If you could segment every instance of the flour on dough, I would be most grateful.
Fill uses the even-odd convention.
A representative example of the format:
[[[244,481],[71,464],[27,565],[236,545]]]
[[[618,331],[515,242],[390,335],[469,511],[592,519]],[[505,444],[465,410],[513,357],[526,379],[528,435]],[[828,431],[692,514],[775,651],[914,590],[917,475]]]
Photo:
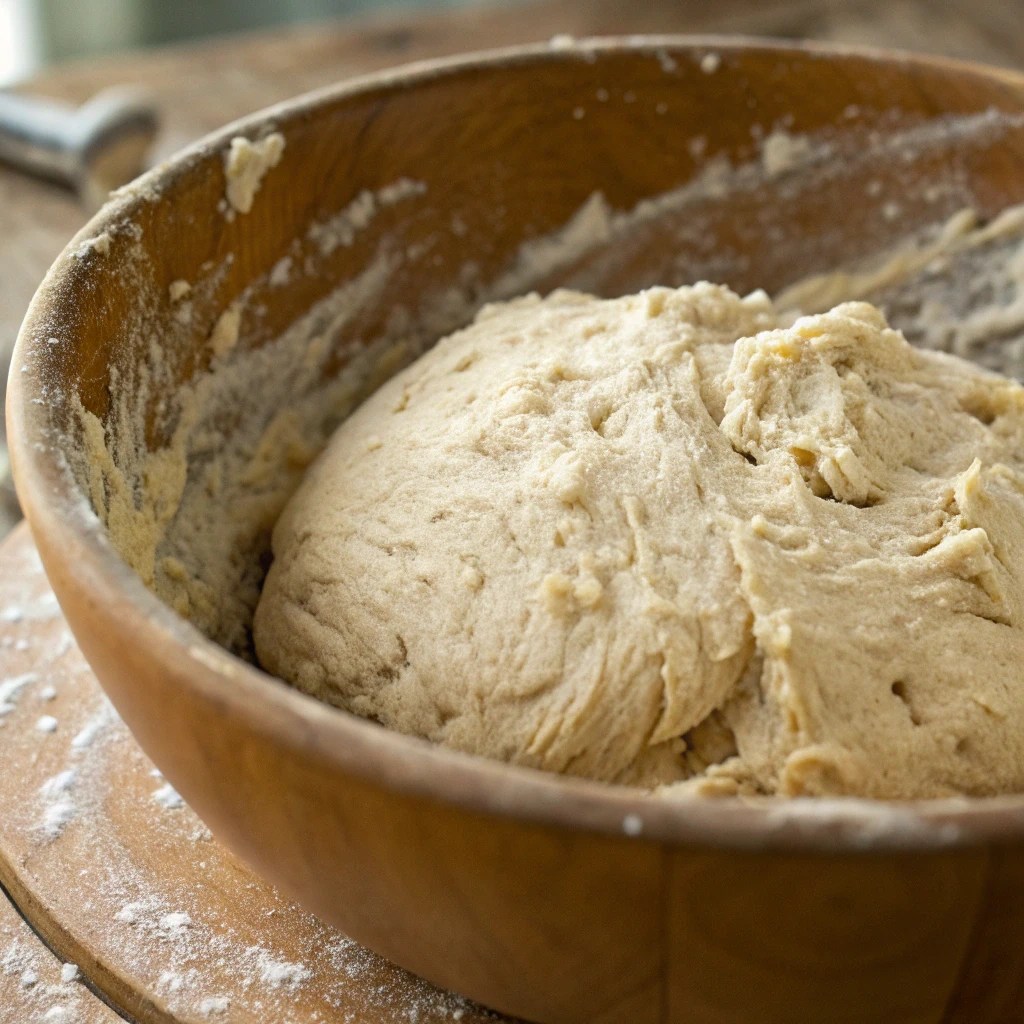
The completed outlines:
[[[308,693],[397,730],[462,750],[540,769],[679,792],[920,798],[1024,790],[1024,388],[953,357],[912,349],[868,303],[852,302],[784,327],[763,292],[740,298],[724,287],[702,284],[606,301],[566,291],[493,305],[381,388],[337,431],[276,524],[273,561],[255,617],[255,645],[263,665]]]

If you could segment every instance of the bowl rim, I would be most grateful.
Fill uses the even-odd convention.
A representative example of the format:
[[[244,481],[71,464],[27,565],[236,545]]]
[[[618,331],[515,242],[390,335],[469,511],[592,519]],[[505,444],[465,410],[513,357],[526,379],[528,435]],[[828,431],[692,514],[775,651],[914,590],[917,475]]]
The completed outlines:
[[[870,61],[979,77],[1004,84],[1024,99],[1024,73],[967,61],[868,47],[716,35],[644,35],[555,40],[415,62],[329,85],[256,112],[212,132],[124,187],[75,235],[51,267],[31,301],[13,352],[7,398],[8,438],[17,491],[34,534],[54,540],[54,548],[68,554],[61,564],[76,586],[151,653],[150,657],[202,700],[218,705],[257,735],[303,751],[318,762],[394,792],[527,823],[593,832],[626,840],[731,849],[851,852],[885,849],[924,851],[1019,840],[1024,834],[1024,795],[908,801],[879,801],[854,798],[664,798],[646,791],[558,775],[457,752],[393,731],[316,700],[221,648],[157,598],[115,551],[56,447],[38,444],[49,426],[47,406],[36,401],[43,385],[27,351],[58,305],[81,242],[113,227],[239,135],[253,137],[330,104],[375,92],[391,93],[478,68],[526,66],[564,60],[596,60],[602,53],[673,54],[695,58],[756,50],[786,58]]]

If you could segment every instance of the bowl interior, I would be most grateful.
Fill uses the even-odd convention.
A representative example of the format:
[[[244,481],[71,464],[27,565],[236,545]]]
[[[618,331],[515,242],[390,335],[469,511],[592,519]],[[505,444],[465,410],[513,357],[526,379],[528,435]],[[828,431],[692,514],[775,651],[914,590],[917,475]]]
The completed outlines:
[[[366,394],[488,301],[564,285],[611,297],[655,284],[676,286],[703,279],[775,293],[817,271],[850,265],[929,231],[966,207],[985,220],[1024,199],[1024,89],[1017,77],[943,62],[833,50],[705,40],[656,39],[540,47],[404,70],[303,98],[229,127],[122,191],[72,244],[53,268],[25,324],[13,370],[27,399],[12,424],[17,461],[41,466],[40,475],[20,474],[38,505],[43,478],[57,501],[87,512],[83,532],[104,537],[158,596],[218,643],[252,660],[251,619],[268,561],[270,530],[283,505],[333,429]],[[234,159],[255,160],[253,207],[244,213],[228,169],[237,140]],[[285,142],[278,163],[272,160],[274,133]]]

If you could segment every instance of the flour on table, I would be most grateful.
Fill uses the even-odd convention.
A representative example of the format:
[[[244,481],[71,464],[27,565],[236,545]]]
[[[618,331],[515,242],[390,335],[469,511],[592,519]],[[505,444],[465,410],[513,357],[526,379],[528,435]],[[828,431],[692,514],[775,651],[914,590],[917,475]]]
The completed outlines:
[[[0,682],[0,716],[8,714],[12,711],[19,696],[24,688],[38,679],[37,672],[26,672]]]
[[[79,809],[71,792],[78,775],[77,769],[65,769],[43,783],[38,793],[42,807],[42,811],[38,826],[45,838],[51,841],[57,838],[78,813]]]
[[[178,936],[183,930],[192,927],[192,919],[187,913],[178,911],[163,915],[158,922],[158,928],[172,936]]]
[[[2,812],[5,837],[30,857],[51,857],[84,865],[69,883],[65,872],[40,871],[32,884],[39,897],[56,907],[87,906],[96,928],[89,941],[97,956],[127,977],[131,985],[181,1019],[231,1019],[231,1015],[284,1024],[341,1024],[370,1015],[386,1024],[408,1024],[411,1013],[422,1024],[438,1024],[455,1019],[489,1020],[490,1015],[397,969],[301,911],[224,852],[186,804],[169,814],[151,797],[158,772],[139,751],[123,723],[115,717],[76,648],[71,647],[58,660],[50,657],[24,691],[33,698],[52,687],[62,725],[42,751],[34,728],[39,706],[35,699],[18,700],[7,715],[3,744],[5,764],[27,783],[9,790]],[[34,938],[29,945],[0,924],[0,980],[16,985],[30,1020],[81,1022],[91,1000],[76,964],[58,964]],[[1,588],[0,608],[12,601],[14,586],[25,589],[13,601],[23,608],[45,607],[46,584],[33,550],[15,564]],[[60,617],[3,624],[8,637],[31,627],[44,650],[67,631]],[[151,830],[153,841],[167,854],[166,869],[154,874],[151,860],[124,839],[140,830]],[[0,670],[13,680],[25,659],[10,646],[0,646]],[[240,928],[236,908],[249,905],[246,921],[266,922],[258,928]],[[92,741],[73,747],[72,740],[88,725]]]
[[[567,274],[578,288],[595,287],[629,261],[631,243],[670,217],[687,238],[700,236],[705,203],[761,190],[781,163],[759,151],[752,160],[734,164],[705,150],[694,156],[703,162],[693,180],[668,193],[641,201],[631,210],[616,210],[597,192],[559,229],[526,239],[504,269],[485,281],[469,262],[452,286],[408,309],[398,300],[371,337],[352,345],[338,341],[371,316],[395,275],[430,255],[430,244],[391,248],[386,233],[362,270],[312,307],[276,339],[250,347],[246,332],[258,328],[258,310],[249,308],[249,288],[232,299],[227,323],[211,325],[211,365],[190,371],[189,381],[162,409],[153,396],[170,393],[182,370],[175,362],[175,333],[190,329],[169,312],[163,338],[138,339],[150,354],[148,363],[129,372],[119,368],[110,382],[113,405],[106,424],[80,408],[81,444],[63,446],[73,457],[83,446],[87,455],[74,466],[113,542],[146,584],[212,639],[251,660],[251,618],[258,599],[271,525],[334,427],[376,387],[440,337],[466,323],[483,303],[551,284]],[[342,248],[350,233],[374,230],[367,218],[392,203],[413,205],[430,199],[419,183],[403,179],[342,207],[332,233],[330,218],[309,227],[267,275],[266,287],[312,272],[323,257],[317,239]],[[993,113],[940,117],[871,139],[855,159],[883,161],[911,149],[924,151],[1002,131],[1011,121],[1007,114]],[[778,188],[826,187],[838,146],[831,137],[790,135]],[[196,306],[224,280],[227,259],[220,267],[210,263],[185,301]],[[710,259],[716,276],[728,281],[728,267]],[[239,141],[239,154],[256,144]],[[346,369],[332,377],[340,360]]]
[[[73,752],[83,751],[91,747],[110,725],[120,720],[112,704],[104,697],[98,710],[72,739],[71,746]]]
[[[205,997],[200,1003],[199,1008],[199,1012],[204,1015],[216,1015],[226,1013],[230,1006],[230,999],[225,996],[213,996],[211,997]]]
[[[351,246],[357,234],[370,224],[379,211],[424,194],[426,190],[425,183],[406,178],[402,178],[375,191],[363,189],[344,209],[326,221],[312,223],[307,231],[307,237],[317,245],[322,256],[330,256],[337,248]],[[271,273],[271,284],[275,283],[274,278],[275,273],[288,274],[275,266]]]
[[[27,938],[16,932],[25,926],[5,924],[0,927],[0,977],[9,978],[19,987],[18,1004],[29,1016],[21,1018],[11,1024],[28,1024],[32,1021],[63,1022],[67,1024],[86,1020],[95,997],[75,983],[77,976],[68,976],[66,968],[59,970],[51,953],[32,935]]]
[[[296,986],[301,984],[311,976],[311,972],[302,964],[277,960],[266,950],[257,946],[252,946],[246,951],[259,973],[260,980],[273,988],[284,986]]]
[[[184,802],[180,796],[169,782],[152,793],[152,799],[166,809],[176,809],[184,806]]]

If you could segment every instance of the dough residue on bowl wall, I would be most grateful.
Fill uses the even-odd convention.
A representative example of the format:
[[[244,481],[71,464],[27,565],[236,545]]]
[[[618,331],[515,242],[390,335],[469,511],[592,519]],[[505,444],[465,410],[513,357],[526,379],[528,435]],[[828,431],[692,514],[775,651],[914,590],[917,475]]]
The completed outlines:
[[[210,637],[242,656],[252,658],[251,623],[265,572],[272,524],[338,423],[374,389],[444,335],[468,322],[483,304],[560,282],[601,294],[648,230],[673,218],[682,238],[701,235],[703,205],[735,195],[754,196],[769,183],[790,197],[815,188],[833,171],[834,139],[816,138],[788,145],[785,167],[760,150],[737,164],[701,148],[703,167],[688,184],[619,212],[596,192],[562,228],[525,240],[499,275],[484,281],[469,263],[458,280],[411,308],[396,309],[386,324],[364,343],[348,344],[349,329],[375,302],[392,274],[430,256],[382,243],[362,271],[313,306],[276,339],[250,348],[245,331],[259,281],[223,305],[228,319],[211,328],[207,362],[186,372],[175,358],[175,339],[191,329],[191,311],[212,291],[223,268],[215,267],[179,294],[156,337],[140,340],[148,355],[135,370],[115,369],[111,381],[112,406],[105,422],[81,408],[78,415],[81,445],[67,445],[73,464],[115,546],[151,589]],[[1018,238],[1010,233],[967,247],[947,235],[928,263],[892,290],[903,297],[924,294],[938,261],[954,279],[967,261],[989,260],[991,273],[1005,276],[1006,287],[988,303],[993,308],[1012,308]],[[431,200],[427,185],[403,179],[342,207],[336,217],[309,224],[303,242],[316,256],[320,247],[343,246],[377,209]],[[923,122],[897,136],[879,134],[879,153],[946,146],[947,141],[1002,130],[998,114]],[[953,347],[934,302],[922,310],[908,302],[891,317],[896,327],[918,328],[915,340],[936,347]],[[711,252],[684,267],[665,262],[670,285],[703,276],[728,282],[744,269],[729,256]],[[316,269],[298,248],[282,254],[268,277],[277,289]],[[915,246],[931,246],[939,229],[910,239]]]
[[[237,213],[246,214],[251,211],[257,193],[267,172],[278,165],[284,152],[285,142],[283,135],[277,132],[273,132],[254,142],[242,137],[233,138],[224,156],[224,164],[226,183],[226,201],[225,214],[232,218]]]

